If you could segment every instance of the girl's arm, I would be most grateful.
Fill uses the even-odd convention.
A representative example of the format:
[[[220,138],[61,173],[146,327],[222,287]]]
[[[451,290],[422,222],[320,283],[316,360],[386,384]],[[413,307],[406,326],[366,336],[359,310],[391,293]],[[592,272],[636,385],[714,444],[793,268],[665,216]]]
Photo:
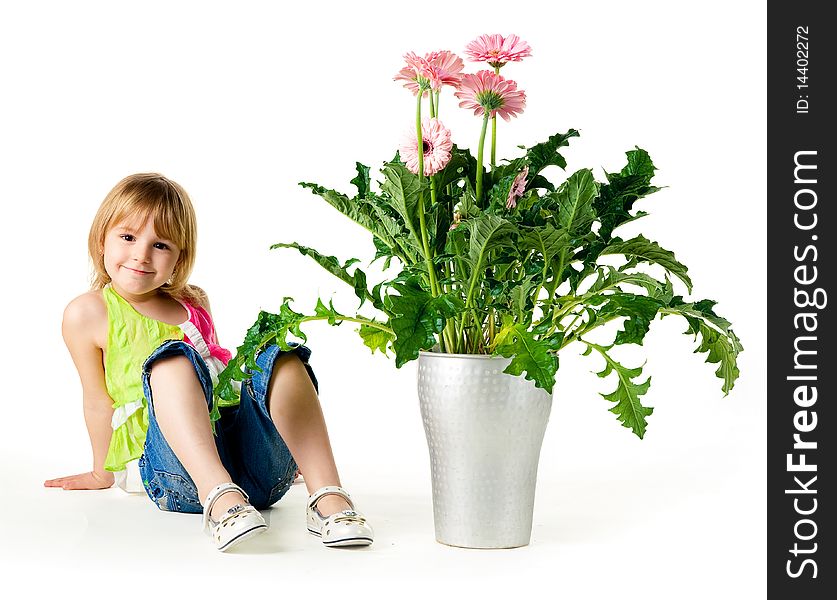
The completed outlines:
[[[110,487],[114,481],[114,474],[103,469],[112,434],[111,421],[113,413],[112,402],[106,388],[103,361],[103,350],[107,334],[107,310],[98,292],[91,292],[73,300],[66,308],[62,325],[62,333],[82,383],[84,416],[93,452],[93,469],[87,472],[46,481],[45,487],[60,487],[64,489],[101,489]]]

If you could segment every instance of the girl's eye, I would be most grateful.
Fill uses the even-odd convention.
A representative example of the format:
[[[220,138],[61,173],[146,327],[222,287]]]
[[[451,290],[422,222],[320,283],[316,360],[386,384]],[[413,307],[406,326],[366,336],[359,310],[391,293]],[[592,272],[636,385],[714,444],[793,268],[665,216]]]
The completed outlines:
[[[154,248],[162,250],[168,250],[169,246],[167,244],[160,242],[154,244]]]
[[[121,233],[120,238],[127,242],[131,242],[135,241],[135,237],[133,235],[129,234],[122,234]]]

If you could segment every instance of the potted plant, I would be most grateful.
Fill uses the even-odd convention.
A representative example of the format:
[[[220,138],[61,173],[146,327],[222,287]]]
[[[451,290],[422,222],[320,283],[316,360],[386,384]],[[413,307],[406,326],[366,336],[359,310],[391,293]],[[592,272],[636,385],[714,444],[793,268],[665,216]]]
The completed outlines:
[[[500,75],[501,67],[531,55],[530,46],[515,36],[485,35],[467,45],[466,56],[492,67],[465,75],[463,59],[448,51],[404,55],[406,65],[394,77],[415,95],[415,129],[392,160],[382,165],[380,182],[373,182],[368,167],[358,163],[352,196],[312,183],[300,183],[368,231],[387,277],[373,285],[354,258],[343,261],[293,241],[273,245],[305,254],[353,289],[366,313],[345,313],[319,299],[312,313],[296,313],[287,297],[277,313],[261,312],[215,389],[222,399],[232,394],[231,380],[246,378],[243,367],[255,368],[255,354],[270,342],[286,347],[292,338],[306,339],[302,329],[308,322],[353,323],[370,351],[394,352],[396,368],[418,358],[419,396],[430,452],[437,540],[452,545],[474,547],[513,547],[529,543],[538,458],[549,413],[560,351],[573,343],[605,361],[600,377],[614,375],[608,392],[602,394],[619,421],[642,439],[652,409],[641,402],[651,379],[642,380],[642,366],[623,366],[610,352],[615,345],[641,343],[655,317],[681,316],[707,362],[716,363],[723,393],[730,392],[739,373],[736,362],[742,346],[727,320],[715,313],[712,300],[689,301],[675,292],[675,285],[693,291],[687,269],[672,252],[641,235],[625,240],[613,234],[620,226],[647,215],[634,207],[637,201],[659,189],[651,184],[655,168],[645,149],[628,150],[626,163],[619,171],[605,172],[601,182],[586,168],[553,181],[547,177],[548,167],[567,167],[561,152],[579,132],[570,128],[526,149],[517,157],[499,162],[495,159],[497,114],[507,121],[524,111],[526,96],[517,83]],[[482,120],[476,155],[451,143],[451,133],[440,119],[440,96],[449,86],[462,106]],[[617,330],[611,344],[593,343],[588,333],[609,324]],[[621,257],[618,266],[602,264],[602,257]],[[645,265],[656,265],[662,276],[649,275]],[[490,154],[484,156],[490,124]]]

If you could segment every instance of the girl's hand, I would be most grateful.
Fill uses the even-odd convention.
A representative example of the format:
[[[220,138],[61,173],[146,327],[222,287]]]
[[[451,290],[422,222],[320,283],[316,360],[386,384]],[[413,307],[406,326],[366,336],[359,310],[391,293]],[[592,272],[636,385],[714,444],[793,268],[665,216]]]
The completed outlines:
[[[44,487],[59,487],[65,490],[92,490],[105,489],[112,486],[115,479],[113,473],[107,471],[100,473],[90,472],[48,480],[44,482]]]

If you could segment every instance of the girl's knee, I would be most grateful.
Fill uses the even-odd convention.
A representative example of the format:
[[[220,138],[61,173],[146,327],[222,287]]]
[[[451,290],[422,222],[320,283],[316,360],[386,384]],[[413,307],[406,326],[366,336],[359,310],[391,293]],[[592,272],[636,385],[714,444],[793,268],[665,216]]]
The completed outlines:
[[[191,376],[196,378],[195,369],[188,357],[184,355],[172,355],[155,360],[150,366],[150,382],[152,386],[157,382],[173,377],[181,378],[179,377]]]
[[[269,379],[269,387],[276,379],[290,377],[296,377],[304,375],[307,380],[307,374],[304,363],[296,353],[290,352],[280,356],[275,360]]]

